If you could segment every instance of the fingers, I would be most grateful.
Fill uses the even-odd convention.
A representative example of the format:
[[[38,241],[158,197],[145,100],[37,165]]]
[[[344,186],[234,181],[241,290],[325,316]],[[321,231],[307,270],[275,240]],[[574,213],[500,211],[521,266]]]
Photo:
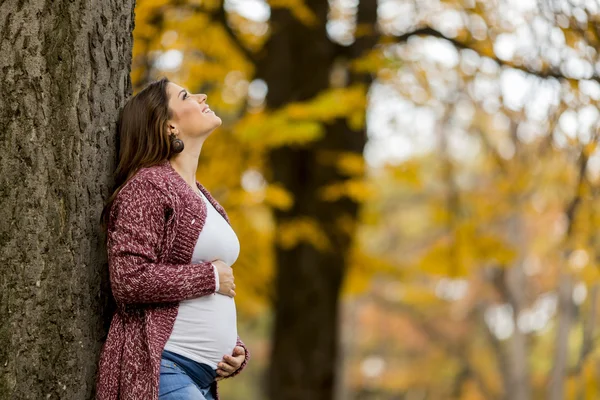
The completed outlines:
[[[236,346],[233,350],[233,354],[234,356],[239,355],[245,355],[245,349],[241,346]]]
[[[233,366],[236,369],[240,367],[244,360],[244,356],[238,355],[236,356],[225,356],[224,358],[228,364]]]
[[[219,369],[227,373],[227,374],[231,374],[233,372],[237,369],[234,365],[229,365],[231,364],[221,362],[221,363],[218,364]]]
[[[235,371],[236,369],[240,367],[244,360],[244,356],[243,355],[239,355],[235,356],[225,355],[222,361],[218,364],[218,368],[222,368],[226,371],[231,372]],[[231,367],[234,369],[229,369],[229,367]]]
[[[228,287],[235,289],[234,279],[233,272],[232,268],[220,260],[215,260],[217,261],[213,261],[214,265],[216,266],[218,271],[219,279],[220,286],[222,291],[218,291],[225,295],[231,295],[229,292]]]
[[[217,375],[222,378],[221,379],[230,375],[238,369],[239,369],[245,358],[245,349],[240,346],[236,346],[233,351],[233,356],[228,355],[224,355],[223,361],[218,364],[218,368],[216,371]]]
[[[221,289],[216,293],[220,293],[227,296],[232,297],[232,298],[236,296],[236,292],[232,289],[226,290],[228,289],[225,288]]]
[[[214,379],[219,379],[219,380],[224,378],[232,374],[228,373],[221,369],[217,369],[216,372],[218,376]]]

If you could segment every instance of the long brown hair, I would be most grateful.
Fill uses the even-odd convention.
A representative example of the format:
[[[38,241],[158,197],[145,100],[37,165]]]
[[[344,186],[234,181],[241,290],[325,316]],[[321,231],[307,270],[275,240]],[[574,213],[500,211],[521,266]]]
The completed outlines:
[[[119,191],[140,168],[154,165],[168,158],[171,151],[171,145],[167,132],[167,120],[172,118],[172,112],[168,105],[167,83],[171,81],[164,77],[150,83],[127,101],[120,114],[117,126],[118,165],[114,174],[113,192],[107,201],[103,209],[100,220],[102,229],[107,230],[111,207]]]

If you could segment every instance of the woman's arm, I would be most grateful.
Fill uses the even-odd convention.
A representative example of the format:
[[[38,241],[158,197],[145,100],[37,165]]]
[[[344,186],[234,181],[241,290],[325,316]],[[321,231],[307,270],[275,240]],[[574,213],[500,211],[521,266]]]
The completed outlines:
[[[111,288],[116,301],[126,304],[140,303],[173,302],[210,294],[216,292],[216,279],[213,265],[209,262],[197,264],[170,264],[158,262],[158,248],[165,230],[165,210],[161,199],[164,195],[149,181],[140,179],[130,182],[123,188],[113,206],[108,231],[108,258]]]

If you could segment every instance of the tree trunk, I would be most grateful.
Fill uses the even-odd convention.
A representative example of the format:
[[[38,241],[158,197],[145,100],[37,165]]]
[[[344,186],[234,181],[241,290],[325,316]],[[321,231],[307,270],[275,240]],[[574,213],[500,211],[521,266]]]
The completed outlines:
[[[509,384],[506,388],[506,400],[527,400],[531,399],[531,384],[529,360],[530,350],[526,334],[519,329],[518,322],[518,318],[521,313],[526,307],[526,294],[527,284],[521,261],[518,261],[517,265],[507,271],[506,278],[507,289],[510,294],[511,299],[510,303],[513,309],[513,317],[514,331],[508,345],[509,362],[508,379]],[[514,223],[521,225],[520,221]]]
[[[558,314],[556,330],[556,342],[554,356],[554,362],[550,376],[548,388],[548,400],[560,400],[565,397],[564,382],[568,367],[569,337],[571,325],[575,319],[575,306],[572,299],[573,289],[573,284],[571,276],[561,272],[558,287]]]
[[[275,318],[268,386],[269,399],[285,400],[298,399],[324,400],[333,398],[338,358],[338,303],[340,290],[346,270],[346,258],[354,234],[339,228],[338,219],[343,216],[356,220],[358,204],[345,197],[335,202],[322,201],[317,193],[322,187],[345,179],[334,166],[319,165],[318,157],[321,150],[362,153],[366,140],[365,130],[352,131],[344,119],[338,119],[326,127],[326,136],[316,143],[300,148],[285,147],[273,150],[270,154],[272,181],[281,184],[294,195],[294,207],[286,211],[275,211],[278,226],[302,217],[317,222],[332,246],[332,251],[323,251],[303,242],[292,248],[276,247],[277,264]],[[287,9],[274,8],[271,15],[272,36],[266,46],[267,59],[258,62],[258,76],[266,81],[268,86],[267,105],[269,109],[276,109],[290,102],[309,100],[329,88],[329,75],[339,47],[328,39],[325,28],[328,6],[327,0],[307,0],[306,4],[318,18],[319,25],[311,28],[305,26],[291,15]],[[357,18],[374,26],[376,15],[376,0],[361,0]],[[350,57],[357,57],[376,43],[376,36],[370,35],[357,41],[349,51]],[[353,75],[350,84],[359,81],[370,84],[370,76]]]
[[[0,146],[0,344],[0,399],[88,399],[93,396],[97,359],[106,331],[110,314],[104,235],[99,227],[100,212],[110,190],[115,163],[115,132],[118,113],[131,91],[129,75],[131,59],[134,0],[115,2],[7,0],[1,3],[0,46],[3,56],[0,62],[0,123],[2,127]]]

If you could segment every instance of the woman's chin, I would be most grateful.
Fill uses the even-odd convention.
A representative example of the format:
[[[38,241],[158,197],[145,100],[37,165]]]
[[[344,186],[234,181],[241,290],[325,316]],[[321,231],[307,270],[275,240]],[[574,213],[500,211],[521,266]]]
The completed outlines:
[[[215,120],[216,120],[214,124],[211,129],[211,131],[215,130],[217,128],[222,125],[222,120],[218,117],[216,117]]]
[[[215,128],[221,125],[222,123],[222,122],[221,118],[212,112],[207,115],[204,115],[215,125],[213,125]]]
[[[209,135],[220,126],[221,126],[222,122],[220,118],[216,117],[218,118],[215,118],[215,122],[213,124],[205,126],[205,128],[201,131],[205,132],[198,135],[200,136]]]

